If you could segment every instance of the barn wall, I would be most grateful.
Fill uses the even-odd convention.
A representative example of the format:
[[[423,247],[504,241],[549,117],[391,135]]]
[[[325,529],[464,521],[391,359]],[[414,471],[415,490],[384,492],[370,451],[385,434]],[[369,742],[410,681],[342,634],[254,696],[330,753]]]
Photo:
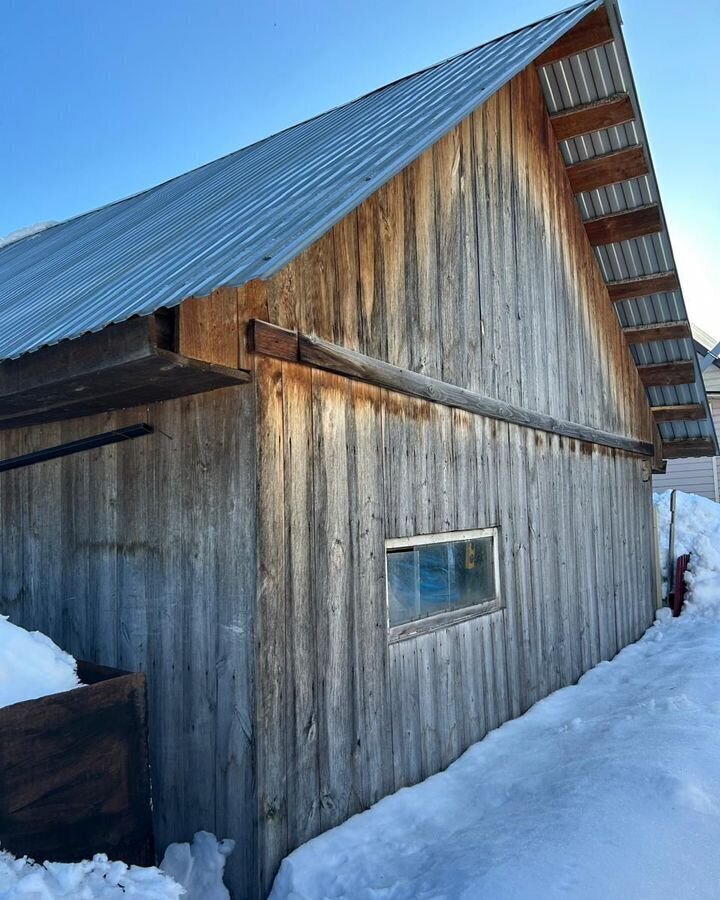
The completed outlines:
[[[327,339],[377,358],[504,400],[572,421],[652,441],[652,424],[648,403],[583,226],[552,131],[535,70],[530,67],[272,279],[218,292],[212,298],[188,302],[180,310],[181,349],[190,356],[210,354],[216,362],[252,367],[242,339],[248,318],[257,317]],[[212,331],[226,335],[223,341],[206,339]]]
[[[235,838],[239,844],[228,865],[238,898],[251,894],[247,881],[254,871],[255,845],[252,755],[254,676],[252,628],[255,597],[255,417],[252,385],[118,413],[0,434],[0,457],[4,458],[145,420],[157,430],[150,436],[0,475],[0,610],[25,627],[42,630],[77,657],[148,673],[152,773],[157,844],[161,851],[169,840],[187,840],[200,827]]]
[[[651,487],[638,457],[535,432],[392,393],[295,364],[262,359],[256,369],[260,444],[258,655],[258,778],[261,884],[266,891],[285,853],[401,786],[412,784],[443,768],[484,734],[639,637],[653,616]],[[384,558],[385,538],[496,526],[501,534],[501,586],[506,609],[394,644],[388,644]]]

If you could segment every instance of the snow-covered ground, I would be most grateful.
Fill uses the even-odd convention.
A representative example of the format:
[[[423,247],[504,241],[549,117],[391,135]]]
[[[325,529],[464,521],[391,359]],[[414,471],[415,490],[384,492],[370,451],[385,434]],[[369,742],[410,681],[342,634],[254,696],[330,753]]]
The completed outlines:
[[[568,898],[579,900],[720,899],[720,523],[720,506],[699,497],[678,496],[677,553],[692,552],[688,602],[681,618],[673,620],[666,609],[641,640],[586,674],[578,683],[536,704],[526,715],[495,730],[442,773],[379,802],[375,807],[298,849],[283,862],[271,896],[271,900],[537,900]],[[663,547],[667,545],[668,494],[656,498]]]
[[[61,650],[50,638],[39,632],[29,632],[11,623],[6,616],[0,615],[0,707],[75,688],[79,685],[76,669],[76,663],[73,657]]]

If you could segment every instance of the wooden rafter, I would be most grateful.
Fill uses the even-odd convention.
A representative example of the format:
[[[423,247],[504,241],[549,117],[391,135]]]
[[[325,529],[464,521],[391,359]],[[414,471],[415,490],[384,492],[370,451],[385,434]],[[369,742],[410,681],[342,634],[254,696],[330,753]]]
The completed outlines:
[[[585,134],[619,125],[633,120],[635,116],[630,97],[623,93],[601,100],[579,106],[553,114],[551,120],[557,141],[564,141]]]
[[[661,363],[643,364],[637,365],[637,370],[645,387],[684,384],[692,384],[695,380],[695,373],[693,363],[689,361],[676,361]]]
[[[691,337],[691,329],[688,321],[670,321],[672,322],[656,323],[623,328],[625,335],[629,343],[644,343],[667,340],[679,340]]]
[[[646,206],[616,214],[599,217],[585,222],[586,232],[591,244],[595,246],[619,242],[661,231],[663,227],[659,208],[657,204],[650,204]]]
[[[685,404],[668,405],[652,407],[653,416],[656,422],[692,421],[696,421],[705,419],[707,414],[704,406],[700,404],[691,403]]]
[[[535,64],[541,67],[605,44],[611,43],[614,39],[606,8],[604,6],[584,17],[581,21],[536,59]]]
[[[575,194],[592,190],[645,175],[649,170],[647,161],[643,147],[638,144],[627,148],[591,158],[568,166],[567,171],[571,186]]]
[[[663,442],[662,449],[663,455],[665,459],[670,459],[694,457],[706,457],[715,455],[715,449],[713,441],[708,438],[696,438],[694,439],[672,440]]]
[[[608,284],[608,291],[613,302],[660,293],[676,291],[680,289],[679,279],[675,271],[660,273],[637,278],[616,281]]]

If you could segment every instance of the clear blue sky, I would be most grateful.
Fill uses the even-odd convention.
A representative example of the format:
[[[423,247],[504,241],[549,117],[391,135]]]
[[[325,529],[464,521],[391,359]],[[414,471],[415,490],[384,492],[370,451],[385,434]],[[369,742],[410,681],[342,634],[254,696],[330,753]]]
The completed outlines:
[[[39,221],[59,220],[152,185],[432,63],[567,6],[566,0],[270,0],[0,0],[0,235]],[[720,337],[720,177],[718,173],[720,70],[720,11],[717,0],[622,0],[626,35],[672,238],[691,316]]]

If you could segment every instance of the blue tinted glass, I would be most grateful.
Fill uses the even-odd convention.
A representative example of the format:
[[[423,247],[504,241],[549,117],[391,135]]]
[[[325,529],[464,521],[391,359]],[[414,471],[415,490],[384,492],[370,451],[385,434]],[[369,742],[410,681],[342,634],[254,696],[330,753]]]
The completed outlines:
[[[449,544],[435,544],[417,548],[419,567],[420,618],[446,611],[449,607],[449,579],[448,550]]]
[[[416,551],[412,548],[389,551],[387,555],[387,564],[389,607],[389,619],[390,625],[404,624],[420,617]]]

